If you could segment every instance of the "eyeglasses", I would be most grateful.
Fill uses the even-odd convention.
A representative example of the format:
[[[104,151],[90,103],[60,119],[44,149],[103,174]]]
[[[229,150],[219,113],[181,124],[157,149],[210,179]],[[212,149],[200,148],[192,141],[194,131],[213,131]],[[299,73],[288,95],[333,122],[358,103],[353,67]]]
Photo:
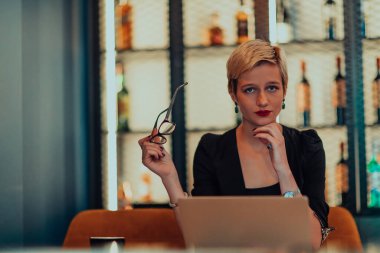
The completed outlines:
[[[177,94],[179,90],[183,87],[189,83],[185,81],[185,83],[177,87],[174,93],[170,103],[169,107],[160,113],[157,118],[154,125],[151,136],[149,141],[153,143],[160,144],[165,144],[167,141],[165,135],[170,135],[174,132],[176,124],[168,120],[171,113],[175,100]],[[160,116],[166,112],[165,118],[164,119],[161,123],[157,129],[157,127]]]

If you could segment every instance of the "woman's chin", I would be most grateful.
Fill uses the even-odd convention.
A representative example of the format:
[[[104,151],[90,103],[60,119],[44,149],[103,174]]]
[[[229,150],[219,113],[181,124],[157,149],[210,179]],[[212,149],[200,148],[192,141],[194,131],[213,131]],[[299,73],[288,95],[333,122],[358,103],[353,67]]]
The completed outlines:
[[[273,123],[277,122],[276,121],[276,120],[272,118],[264,118],[266,119],[262,118],[264,119],[259,119],[251,120],[248,122],[247,123],[253,126],[257,126],[258,127],[263,126]]]

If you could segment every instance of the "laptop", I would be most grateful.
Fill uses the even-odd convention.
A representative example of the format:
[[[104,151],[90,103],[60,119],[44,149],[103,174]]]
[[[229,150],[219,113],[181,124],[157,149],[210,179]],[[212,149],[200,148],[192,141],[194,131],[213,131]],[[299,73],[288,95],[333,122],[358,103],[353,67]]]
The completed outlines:
[[[254,247],[261,248],[276,248],[298,250],[311,250],[311,236],[308,203],[307,197],[293,198],[286,198],[279,196],[227,197],[222,197],[195,197],[179,199],[178,203],[179,209],[179,220],[185,243],[188,248],[239,248],[243,247],[248,248]]]

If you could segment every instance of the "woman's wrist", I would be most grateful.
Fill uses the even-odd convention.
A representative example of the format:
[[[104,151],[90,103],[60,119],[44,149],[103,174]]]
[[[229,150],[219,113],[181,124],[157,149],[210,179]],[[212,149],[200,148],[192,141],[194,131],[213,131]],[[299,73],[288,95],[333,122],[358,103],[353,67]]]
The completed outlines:
[[[173,208],[178,207],[178,202],[177,204],[178,198],[176,202],[174,202],[170,201],[169,204],[169,206]],[[187,198],[189,196],[187,192],[183,192],[183,197],[182,195],[183,198]],[[181,197],[181,196],[179,197],[180,199]]]
[[[290,191],[295,192],[299,191],[298,185],[297,184],[291,171],[289,167],[287,168],[282,169],[284,170],[277,171],[277,173],[279,180],[281,190],[282,194],[283,194]]]
[[[293,175],[289,166],[276,166],[276,169],[275,167],[278,176],[280,180],[283,179],[292,179],[293,177]]]
[[[165,182],[169,182],[179,180],[177,171],[175,167],[174,167],[170,170],[171,172],[165,175],[160,176],[163,183],[165,184]]]
[[[164,177],[161,177],[161,179],[167,192],[171,203],[177,203],[179,198],[181,198],[185,196],[185,194],[180,183],[177,171],[175,169],[174,172],[169,174]]]
[[[285,145],[282,150],[282,147],[277,155],[276,153],[275,159],[272,162],[275,169],[277,173],[285,176],[291,172],[289,165],[288,158],[287,160],[287,155],[285,149]]]

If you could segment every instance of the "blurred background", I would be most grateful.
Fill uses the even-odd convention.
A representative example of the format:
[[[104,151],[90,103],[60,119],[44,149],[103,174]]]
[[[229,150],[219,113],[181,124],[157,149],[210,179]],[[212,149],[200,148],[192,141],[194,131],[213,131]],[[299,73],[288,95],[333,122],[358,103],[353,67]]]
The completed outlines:
[[[238,44],[250,39],[261,38],[279,45],[287,56],[289,79],[285,110],[280,113],[279,123],[302,130],[315,128],[323,141],[326,154],[326,199],[330,206],[344,206],[354,214],[364,243],[380,243],[380,124],[380,29],[376,14],[380,12],[380,0],[314,0],[310,1],[292,0],[128,0],[68,0],[2,0],[0,4],[0,31],[2,35],[0,47],[0,186],[0,247],[23,246],[60,246],[71,218],[81,210],[98,208],[117,209],[167,207],[168,197],[160,179],[141,164],[141,151],[136,141],[150,133],[158,114],[168,107],[173,90],[185,81],[190,82],[177,96],[171,120],[176,123],[176,130],[164,146],[170,151],[177,166],[183,188],[189,192],[192,188],[192,165],[194,152],[202,135],[208,132],[221,133],[235,127],[241,121],[228,94],[225,64],[229,55]]]

